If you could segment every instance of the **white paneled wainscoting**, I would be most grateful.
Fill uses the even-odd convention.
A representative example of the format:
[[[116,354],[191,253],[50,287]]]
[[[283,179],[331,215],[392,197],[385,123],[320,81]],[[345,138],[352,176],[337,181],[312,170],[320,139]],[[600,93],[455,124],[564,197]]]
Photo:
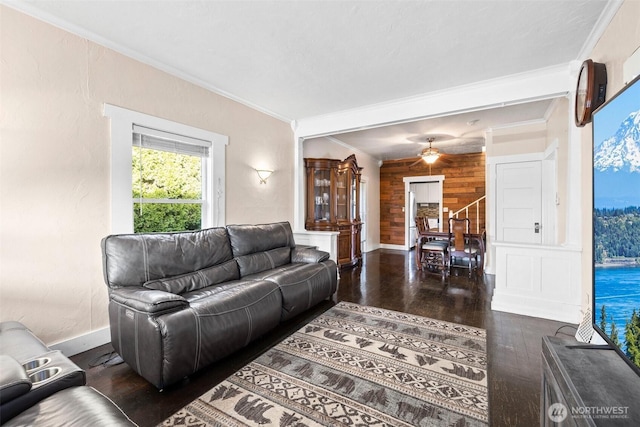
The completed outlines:
[[[338,256],[338,250],[337,245],[339,232],[335,231],[311,231],[304,230],[300,231],[294,231],[293,234],[296,244],[301,245],[315,246],[320,250],[328,252],[330,255],[330,259],[334,260],[337,264]]]
[[[495,286],[491,306],[495,310],[577,324],[581,319],[581,249],[577,247],[498,242],[493,242],[496,257]]]

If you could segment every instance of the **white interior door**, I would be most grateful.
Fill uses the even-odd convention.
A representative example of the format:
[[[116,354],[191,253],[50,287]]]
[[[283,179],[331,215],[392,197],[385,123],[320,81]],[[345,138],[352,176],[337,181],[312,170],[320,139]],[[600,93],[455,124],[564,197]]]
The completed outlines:
[[[541,186],[541,161],[528,161],[526,162],[496,164],[496,236],[498,241],[524,243],[542,243],[541,207],[542,203]]]

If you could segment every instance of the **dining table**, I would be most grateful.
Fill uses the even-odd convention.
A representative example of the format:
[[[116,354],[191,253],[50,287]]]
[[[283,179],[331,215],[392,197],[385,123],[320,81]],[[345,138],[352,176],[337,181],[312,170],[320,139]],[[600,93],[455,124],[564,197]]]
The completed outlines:
[[[420,261],[422,258],[422,245],[426,242],[432,240],[450,240],[450,233],[445,231],[433,230],[427,230],[419,233],[416,239],[416,260],[418,268],[421,269]],[[477,243],[479,250],[480,258],[478,262],[479,273],[482,275],[485,256],[485,233],[465,233],[464,235],[465,239],[469,239],[473,242]]]

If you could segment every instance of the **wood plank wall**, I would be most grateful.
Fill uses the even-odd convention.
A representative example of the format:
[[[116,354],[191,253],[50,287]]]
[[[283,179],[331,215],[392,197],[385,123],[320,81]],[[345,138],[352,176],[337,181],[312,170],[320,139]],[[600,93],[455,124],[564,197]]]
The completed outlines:
[[[406,196],[403,178],[410,176],[441,175],[446,176],[443,184],[443,206],[448,207],[450,211],[456,211],[481,197],[485,194],[485,153],[480,153],[469,154],[447,155],[437,161],[430,167],[422,161],[412,166],[416,162],[416,158],[384,161],[380,169],[380,240],[382,244],[390,244],[403,245],[405,233],[405,215],[403,211]],[[483,202],[480,208],[480,231],[485,230],[485,206]],[[469,214],[472,230],[475,230],[475,212]],[[447,220],[449,214],[443,213],[443,219]]]

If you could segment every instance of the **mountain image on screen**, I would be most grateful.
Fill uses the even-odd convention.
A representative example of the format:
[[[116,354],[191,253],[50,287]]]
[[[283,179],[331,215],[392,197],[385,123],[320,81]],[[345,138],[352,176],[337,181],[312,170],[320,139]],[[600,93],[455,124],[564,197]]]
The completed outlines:
[[[594,119],[593,185],[594,207],[594,240],[593,255],[595,264],[594,279],[594,308],[600,328],[634,365],[640,367],[640,110],[636,101],[639,84],[632,89],[616,99]]]
[[[606,208],[636,206],[640,206],[640,146],[640,110],[631,113],[621,124],[615,134],[603,141],[594,151],[594,169],[595,179],[594,194],[595,208]]]

